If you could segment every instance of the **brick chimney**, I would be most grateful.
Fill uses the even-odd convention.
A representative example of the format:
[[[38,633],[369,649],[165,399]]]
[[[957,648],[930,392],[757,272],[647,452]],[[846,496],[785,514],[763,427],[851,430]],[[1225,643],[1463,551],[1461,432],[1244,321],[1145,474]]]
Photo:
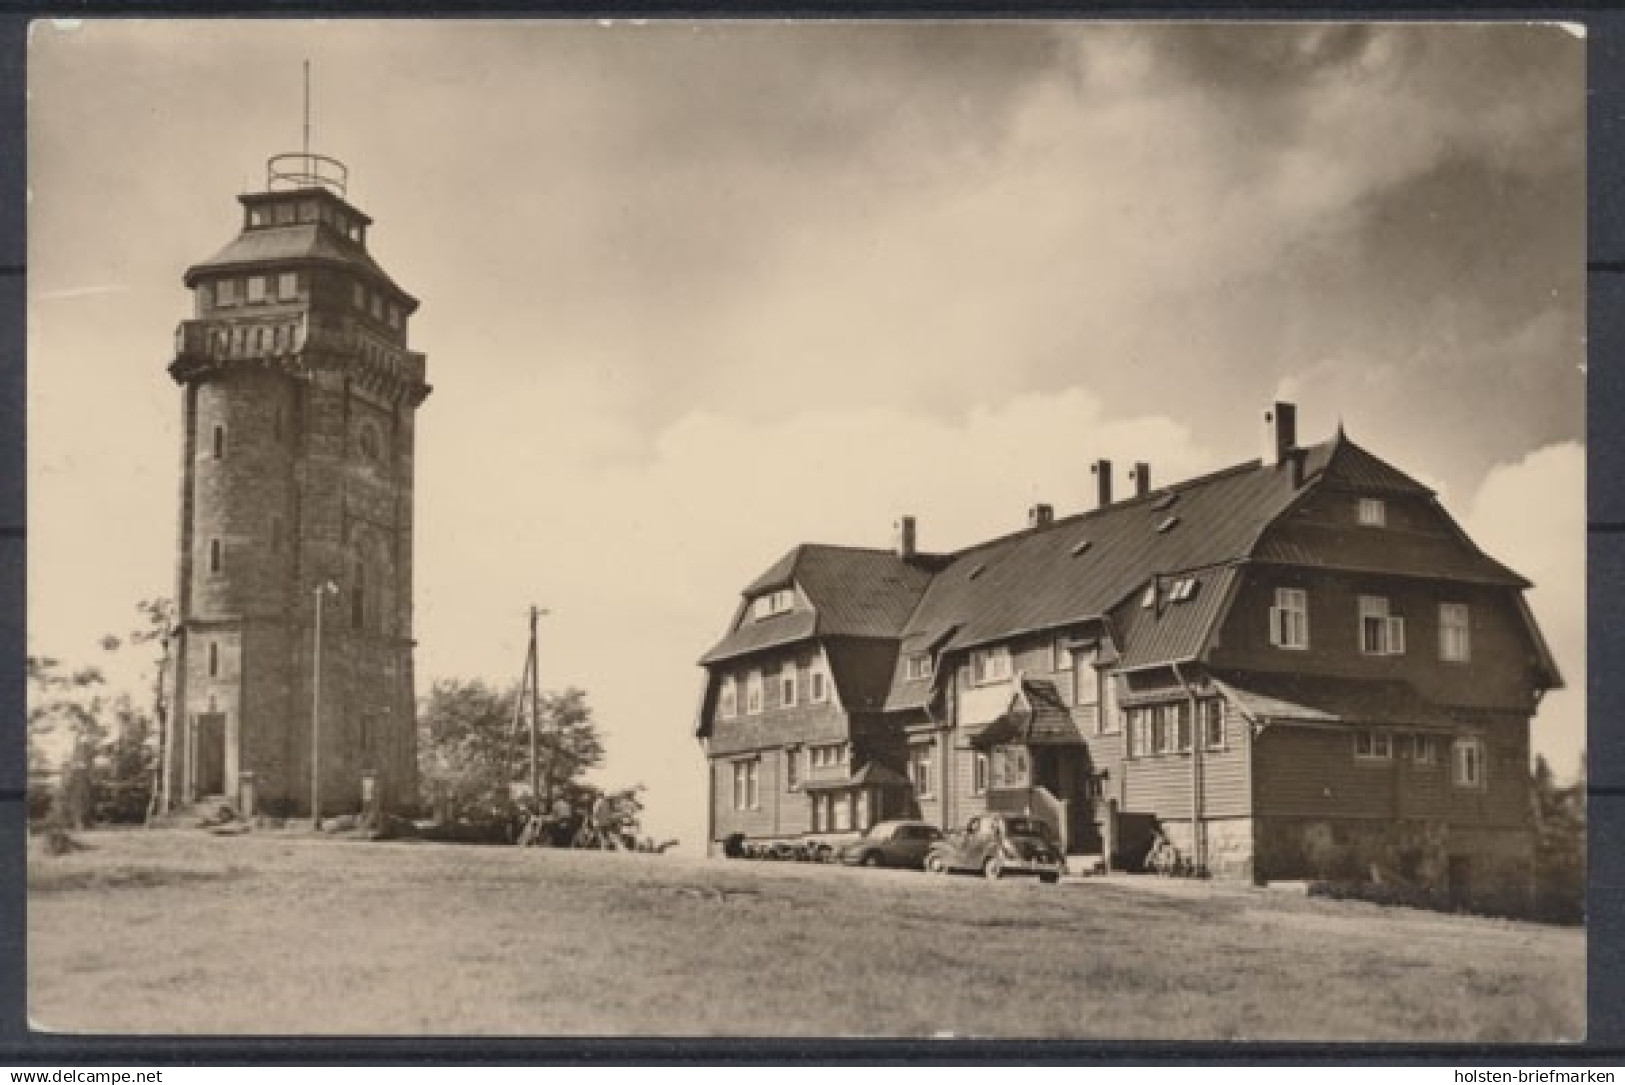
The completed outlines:
[[[1052,505],[1040,503],[1030,507],[1028,511],[1028,529],[1038,529],[1050,526],[1054,520],[1054,510]]]
[[[1296,409],[1293,403],[1276,401],[1264,414],[1264,435],[1263,462],[1264,466],[1277,467],[1292,460],[1291,452],[1296,446]]]
[[[1148,463],[1141,461],[1136,463],[1131,473],[1135,486],[1135,493],[1137,497],[1142,497],[1149,493],[1151,488],[1151,469]]]
[[[894,525],[894,545],[897,556],[905,561],[914,558],[917,552],[916,518],[911,515],[904,515],[898,519]]]
[[[1109,506],[1112,502],[1112,464],[1110,460],[1100,459],[1093,464],[1091,470],[1096,479],[1097,489],[1097,508],[1103,508]]]

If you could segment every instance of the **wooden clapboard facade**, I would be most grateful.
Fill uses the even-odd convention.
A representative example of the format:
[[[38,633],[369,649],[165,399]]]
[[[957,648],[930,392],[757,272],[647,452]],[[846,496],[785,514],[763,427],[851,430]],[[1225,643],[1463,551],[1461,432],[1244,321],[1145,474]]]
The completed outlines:
[[[1226,470],[1154,490],[1145,464],[1135,465],[1132,495],[1113,501],[1110,463],[1097,463],[1097,508],[1062,520],[1036,505],[1025,530],[947,555],[919,552],[912,518],[900,520],[894,550],[800,545],[746,587],[727,633],[700,661],[707,673],[696,729],[710,764],[710,838],[796,839],[855,832],[887,816],[920,816],[948,829],[985,810],[1023,811],[1048,819],[1073,853],[1132,866],[1160,831],[1192,865],[1218,874],[1269,879],[1367,874],[1373,865],[1430,884],[1525,878],[1531,850],[1528,784],[1529,726],[1542,695],[1562,680],[1523,597],[1531,584],[1475,547],[1427,488],[1338,433],[1328,441],[1300,448],[1291,403],[1266,411],[1264,456]]]

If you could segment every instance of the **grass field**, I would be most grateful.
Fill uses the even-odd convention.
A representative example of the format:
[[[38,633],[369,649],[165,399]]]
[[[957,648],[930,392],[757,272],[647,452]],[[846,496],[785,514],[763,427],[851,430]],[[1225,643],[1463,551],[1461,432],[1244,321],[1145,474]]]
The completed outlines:
[[[104,1032],[587,1035],[834,1035],[1490,1042],[1580,1040],[1584,1029],[1584,931],[1308,899],[1291,893],[1152,879],[1096,879],[1050,887],[898,872],[656,856],[411,844],[367,844],[273,836],[226,838],[179,831],[85,834],[90,851],[29,862],[30,1012],[36,1028]]]

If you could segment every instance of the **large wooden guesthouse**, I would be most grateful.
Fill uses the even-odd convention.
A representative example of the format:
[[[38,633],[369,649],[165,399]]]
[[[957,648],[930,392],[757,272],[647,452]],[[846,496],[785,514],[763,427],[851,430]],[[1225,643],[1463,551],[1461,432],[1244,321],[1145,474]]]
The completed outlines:
[[[1110,463],[1096,464],[1098,508],[1059,520],[1039,504],[1022,531],[946,555],[919,552],[913,518],[900,520],[894,550],[799,545],[746,587],[728,633],[700,660],[708,675],[696,729],[709,762],[709,829],[713,846],[735,833],[760,842],[849,834],[887,817],[916,816],[949,828],[984,810],[1026,811],[1049,820],[1071,852],[1131,864],[1160,830],[1197,869],[1262,879],[1353,876],[1378,866],[1404,878],[1455,886],[1522,881],[1530,866],[1529,724],[1543,694],[1562,680],[1523,597],[1530,583],[1476,548],[1427,488],[1339,433],[1327,442],[1299,448],[1292,404],[1275,404],[1266,414],[1266,454],[1259,460],[1154,490],[1145,464],[1135,465],[1133,495],[1113,501]]]

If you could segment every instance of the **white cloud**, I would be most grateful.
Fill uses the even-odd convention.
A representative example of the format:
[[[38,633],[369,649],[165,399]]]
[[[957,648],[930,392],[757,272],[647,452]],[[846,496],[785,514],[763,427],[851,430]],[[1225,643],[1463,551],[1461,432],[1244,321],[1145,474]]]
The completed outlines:
[[[1482,548],[1535,583],[1528,599],[1565,680],[1566,688],[1547,695],[1531,728],[1533,750],[1545,754],[1560,778],[1572,777],[1586,743],[1586,611],[1585,450],[1579,442],[1564,442],[1536,450],[1518,461],[1491,469],[1470,504],[1462,525]]]

